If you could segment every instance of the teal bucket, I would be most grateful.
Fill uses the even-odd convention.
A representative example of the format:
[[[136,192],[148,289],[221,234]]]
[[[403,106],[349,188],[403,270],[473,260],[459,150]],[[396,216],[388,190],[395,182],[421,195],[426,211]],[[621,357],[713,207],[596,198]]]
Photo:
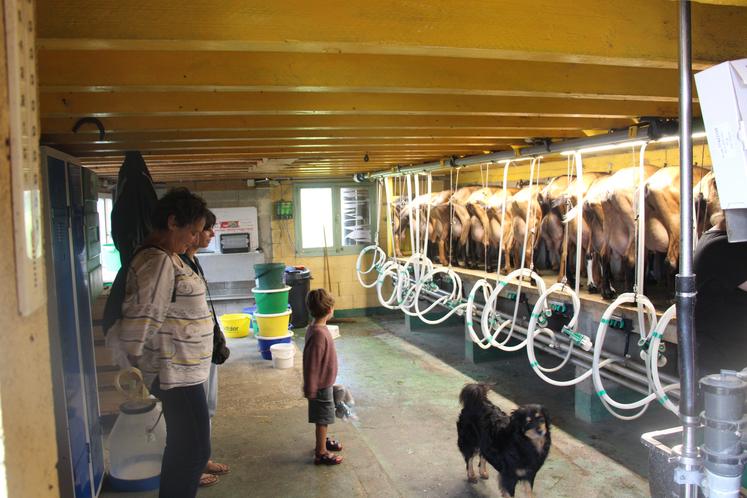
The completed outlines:
[[[263,264],[255,264],[254,267],[256,281],[258,289],[263,290],[281,289],[285,287],[283,276],[284,278],[285,264],[283,263],[267,263]]]

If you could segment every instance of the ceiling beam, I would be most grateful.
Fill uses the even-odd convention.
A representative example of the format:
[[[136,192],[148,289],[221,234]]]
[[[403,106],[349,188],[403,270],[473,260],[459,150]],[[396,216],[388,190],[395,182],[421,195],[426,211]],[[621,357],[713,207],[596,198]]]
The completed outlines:
[[[334,54],[202,52],[74,51],[41,50],[39,56],[40,92],[169,92],[178,91],[211,92],[318,92],[433,94],[581,98],[613,100],[646,100],[675,102],[678,95],[678,79],[675,70],[523,61],[466,59],[434,57]]]
[[[358,0],[324,5],[304,0],[278,0],[271,2],[228,0],[219,3],[196,0],[135,0],[131,1],[103,0],[93,3],[86,0],[37,0],[39,48],[57,48],[189,50],[294,51],[298,52],[446,56],[675,68],[677,61],[677,2],[641,0],[614,1],[583,0],[556,2],[533,0],[500,3],[471,1],[466,4],[447,0],[424,2],[403,2],[395,0],[368,1]],[[694,4],[692,8],[694,68],[698,69],[714,63],[744,56],[742,40],[747,39],[747,11],[741,8]]]
[[[520,116],[591,117],[630,118],[643,115],[664,116],[677,116],[676,102],[629,101],[585,99],[564,99],[532,97],[518,99],[513,97],[436,95],[281,93],[188,93],[184,92],[154,93],[126,92],[128,93],[45,93],[40,95],[42,118],[55,117],[93,116],[97,117],[159,115],[164,116],[185,115],[200,116],[223,115],[282,115],[286,114],[383,115]]]
[[[194,143],[220,141],[228,141],[263,142],[281,140],[309,142],[352,140],[377,142],[383,140],[459,140],[467,142],[474,140],[496,140],[500,141],[522,139],[530,137],[576,137],[584,135],[582,130],[535,129],[530,132],[523,130],[490,130],[440,129],[422,128],[415,130],[411,129],[365,130],[301,130],[253,131],[230,130],[226,131],[196,130],[112,132],[107,132],[103,141],[91,133],[80,134],[68,133],[43,134],[41,140],[43,144],[62,143],[66,144],[89,143],[101,143],[122,144],[137,142],[160,143]]]
[[[607,129],[625,127],[633,123],[631,118],[560,117],[524,116],[462,116],[458,120],[451,116],[369,115],[352,116],[348,115],[245,115],[241,116],[149,116],[100,118],[108,134],[122,132],[143,132],[189,130],[198,131],[268,131],[295,130],[307,132],[318,130],[380,130],[403,129],[417,130],[425,128],[441,129],[526,130],[531,135],[538,135],[530,131],[537,129],[560,130]],[[71,133],[77,118],[72,117],[42,118],[42,132],[47,133]],[[98,135],[98,129],[90,124],[78,129],[77,135]]]

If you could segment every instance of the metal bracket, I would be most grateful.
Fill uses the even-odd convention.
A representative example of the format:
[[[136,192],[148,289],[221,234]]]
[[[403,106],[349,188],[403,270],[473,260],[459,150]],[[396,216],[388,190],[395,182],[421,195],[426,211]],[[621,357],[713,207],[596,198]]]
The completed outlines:
[[[681,485],[687,484],[700,486],[703,480],[704,476],[702,472],[698,470],[685,470],[677,467],[674,471],[674,482]]]

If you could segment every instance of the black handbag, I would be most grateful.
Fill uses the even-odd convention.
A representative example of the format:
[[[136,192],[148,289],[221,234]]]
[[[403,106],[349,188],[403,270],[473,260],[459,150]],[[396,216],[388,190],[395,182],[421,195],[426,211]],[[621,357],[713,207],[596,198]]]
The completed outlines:
[[[225,337],[219,325],[216,320],[214,324],[213,342],[212,363],[219,365],[223,364],[230,356],[230,351],[227,346]],[[215,319],[215,311],[213,310],[214,321]]]
[[[212,315],[214,323],[213,338],[213,349],[211,362],[214,364],[219,365],[223,364],[230,357],[230,350],[227,346],[226,340],[219,323],[217,317],[210,294],[207,281],[206,280],[201,266],[195,257],[193,267],[202,278],[204,283],[209,303],[212,311]],[[185,257],[186,262],[191,265],[190,261]]]

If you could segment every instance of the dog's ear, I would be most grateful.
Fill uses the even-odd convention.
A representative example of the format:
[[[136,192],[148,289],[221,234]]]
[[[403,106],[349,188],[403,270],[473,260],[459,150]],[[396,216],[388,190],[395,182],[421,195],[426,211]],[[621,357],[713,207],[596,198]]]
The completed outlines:
[[[519,407],[511,413],[510,418],[509,427],[515,432],[523,432],[527,422],[526,420],[527,416],[527,413],[524,407]]]
[[[549,429],[551,425],[551,420],[548,411],[544,408],[546,407],[542,406],[541,411],[543,417],[545,421],[545,424],[548,430],[550,430]]]

